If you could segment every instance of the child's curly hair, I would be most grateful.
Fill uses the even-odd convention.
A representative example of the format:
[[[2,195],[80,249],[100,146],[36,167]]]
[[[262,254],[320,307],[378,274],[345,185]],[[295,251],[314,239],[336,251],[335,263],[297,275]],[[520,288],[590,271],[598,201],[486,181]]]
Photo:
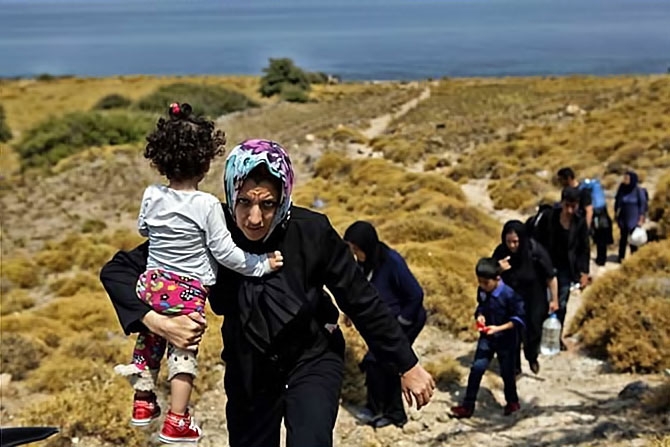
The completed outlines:
[[[214,122],[199,116],[191,116],[192,109],[190,105],[173,103],[169,109],[169,119],[160,118],[155,129],[147,138],[148,143],[145,149],[144,155],[160,173],[171,180],[180,181],[199,178],[205,175],[209,169],[211,161],[218,156],[223,155],[226,141],[225,132],[215,129]]]

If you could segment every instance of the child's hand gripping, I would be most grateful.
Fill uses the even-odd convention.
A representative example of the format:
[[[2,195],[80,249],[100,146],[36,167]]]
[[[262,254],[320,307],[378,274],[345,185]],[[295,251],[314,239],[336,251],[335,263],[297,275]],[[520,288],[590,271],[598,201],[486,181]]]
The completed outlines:
[[[489,328],[490,327],[486,326],[486,321],[484,316],[480,314],[477,318],[476,323],[477,330],[486,334],[489,332]]]
[[[283,266],[283,257],[280,251],[274,251],[273,253],[269,253],[267,254],[270,266],[273,272],[277,270]]]

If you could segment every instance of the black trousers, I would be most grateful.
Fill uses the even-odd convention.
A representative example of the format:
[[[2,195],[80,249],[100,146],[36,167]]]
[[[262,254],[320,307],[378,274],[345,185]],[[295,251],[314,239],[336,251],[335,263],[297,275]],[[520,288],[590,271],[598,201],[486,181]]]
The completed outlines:
[[[362,364],[362,368],[365,372],[366,377],[367,399],[367,408],[375,415],[386,417],[397,424],[403,424],[407,421],[407,417],[402,400],[401,380],[399,376],[380,363],[376,361],[368,354]],[[416,321],[411,325],[403,327],[406,336],[411,345],[415,340],[426,323],[426,312],[422,311]]]
[[[337,416],[344,369],[343,353],[330,350],[318,356],[302,363],[289,373],[286,380],[279,380],[271,374],[267,375],[270,385],[265,391],[255,394],[251,400],[240,390],[242,381],[234,369],[229,372],[226,368],[225,387],[228,398],[226,411],[230,447],[280,447],[280,425],[283,417],[287,433],[287,447],[331,447],[333,443],[333,431]],[[339,331],[332,336],[343,337]]]
[[[542,296],[531,297],[531,299],[524,299],[526,314],[526,326],[523,332],[523,337],[519,339],[515,364],[517,372],[521,370],[521,343],[523,340],[523,350],[525,359],[529,362],[533,362],[537,361],[540,351],[542,331],[542,326],[548,315],[549,306],[546,294]]]
[[[612,231],[612,221],[606,209],[601,210],[594,210],[594,220],[593,241],[596,246],[596,265],[605,265],[607,258],[607,248],[609,245],[614,243]]]
[[[504,386],[504,393],[507,404],[515,403],[519,402],[516,385],[514,366],[517,353],[514,341],[503,344],[499,341],[487,336],[480,336],[477,346],[474,360],[470,371],[466,393],[463,403],[464,406],[474,408],[482,378],[488,368],[493,357],[497,355]]]
[[[626,255],[626,251],[628,244],[628,238],[634,229],[634,228],[631,229],[623,227],[620,227],[620,231],[621,235],[619,245],[619,260],[623,260]],[[630,249],[631,255],[637,251],[638,247],[630,245]]]

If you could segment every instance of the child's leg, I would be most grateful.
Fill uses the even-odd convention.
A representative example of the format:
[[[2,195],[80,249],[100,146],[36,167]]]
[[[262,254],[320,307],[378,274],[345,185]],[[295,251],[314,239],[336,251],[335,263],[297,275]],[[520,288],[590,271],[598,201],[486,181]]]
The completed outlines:
[[[193,380],[197,374],[197,363],[196,352],[184,350],[170,345],[168,347],[168,379],[171,385],[171,401],[170,410],[179,415],[183,415],[187,413],[193,386]]]
[[[488,367],[493,356],[494,352],[491,347],[490,342],[485,336],[481,336],[478,342],[474,360],[472,364],[468,380],[467,388],[463,404],[466,407],[473,408],[475,404],[482,378]],[[513,363],[511,368],[514,368]]]
[[[160,368],[160,362],[165,352],[166,346],[166,342],[162,337],[150,332],[140,332],[137,339],[133,353],[133,363],[139,370],[143,370],[147,369],[152,370],[156,370]]]
[[[502,379],[503,378],[505,399],[507,404],[513,404],[519,402],[516,385],[515,374],[515,361],[516,353],[515,349],[505,346],[496,350],[500,366]]]
[[[138,336],[133,352],[132,364],[124,365],[118,365],[114,368],[115,372],[123,376],[127,377],[136,392],[136,398],[148,398],[152,396],[155,388],[156,379],[160,366],[160,361],[165,351],[166,341],[160,337],[150,332],[141,332]]]

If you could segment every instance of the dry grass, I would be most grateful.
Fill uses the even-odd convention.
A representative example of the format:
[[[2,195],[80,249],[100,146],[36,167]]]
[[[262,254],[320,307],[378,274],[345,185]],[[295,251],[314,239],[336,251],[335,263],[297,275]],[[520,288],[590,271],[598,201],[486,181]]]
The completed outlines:
[[[652,220],[658,222],[659,226],[658,233],[660,237],[666,238],[670,237],[670,171],[660,178],[656,186],[656,190],[649,207],[649,215]]]
[[[9,371],[29,389],[49,394],[48,399],[23,407],[20,422],[61,425],[66,436],[96,436],[108,444],[136,446],[148,444],[147,437],[127,425],[131,391],[123,381],[111,375],[111,365],[128,359],[134,339],[122,337],[114,311],[95,278],[100,267],[118,248],[130,249],[142,240],[136,233],[135,221],[141,195],[147,184],[161,180],[141,156],[142,144],[87,149],[64,160],[40,176],[15,175],[17,164],[11,147],[26,130],[58,109],[60,113],[88,110],[101,98],[114,92],[135,100],[163,85],[179,82],[200,82],[238,90],[264,105],[259,109],[228,115],[219,120],[231,143],[253,136],[277,139],[288,148],[297,167],[309,166],[320,149],[354,143],[369,144],[397,163],[424,162],[425,173],[410,173],[387,161],[377,159],[351,160],[335,152],[324,153],[314,166],[312,178],[299,178],[294,201],[308,206],[316,196],[325,201],[325,211],[340,233],[355,220],[368,219],[378,227],[381,237],[404,256],[424,288],[430,323],[466,340],[475,337],[471,328],[476,283],[472,269],[478,257],[488,255],[498,240],[499,225],[479,209],[469,206],[455,180],[491,177],[490,192],[496,206],[524,209],[555,190],[548,177],[562,164],[572,164],[582,176],[601,173],[607,186],[629,165],[641,172],[669,165],[670,79],[642,77],[475,80],[448,80],[432,88],[432,96],[402,118],[396,119],[385,134],[368,142],[362,133],[373,118],[393,111],[420,92],[423,86],[400,84],[316,86],[311,94],[319,102],[306,104],[278,103],[257,98],[258,79],[239,77],[157,78],[137,76],[102,79],[63,79],[51,81],[0,81],[0,98],[15,137],[9,144],[2,145],[0,204],[3,208],[2,249],[2,372]],[[670,311],[663,279],[669,277],[670,246],[665,242],[646,247],[592,287],[575,324],[590,352],[609,359],[620,370],[652,371],[668,367]],[[200,349],[201,376],[196,381],[195,401],[206,390],[221,384],[219,319],[208,313],[210,325]],[[365,390],[357,365],[367,347],[356,331],[345,329],[348,348],[343,399],[361,404]],[[458,380],[460,372],[454,360],[444,357],[427,366],[443,387]],[[660,181],[651,209],[668,229],[669,177]],[[216,162],[202,189],[221,196],[221,160]],[[585,110],[584,114],[566,115],[566,105],[575,103]],[[306,141],[306,134],[316,135],[316,141]],[[16,343],[4,343],[9,335]]]
[[[670,78],[652,77],[597,77],[527,78],[496,80],[447,80],[432,88],[432,96],[406,115],[394,121],[388,132],[381,138],[387,158],[408,164],[425,159],[426,170],[434,169],[438,159],[444,159],[445,171],[454,180],[465,178],[492,178],[491,193],[496,207],[526,210],[552,187],[549,179],[560,166],[571,165],[583,176],[599,176],[610,187],[627,166],[634,168],[643,175],[647,170],[670,167],[670,140],[666,131],[670,126]],[[577,105],[581,111],[569,114],[567,105]],[[447,159],[458,163],[446,163]]]
[[[670,435],[663,436],[661,437],[660,435],[649,442],[648,446],[651,447],[670,447]]]
[[[641,249],[636,255],[626,259],[620,269],[610,272],[601,278],[586,292],[583,305],[575,317],[572,330],[577,331],[582,335],[584,348],[596,356],[607,359],[617,371],[654,372],[670,367],[670,282],[670,239],[656,243],[651,243]]]
[[[318,162],[315,169],[315,178],[296,191],[295,199],[298,204],[309,205],[316,195],[326,202],[325,212],[339,231],[343,232],[348,225],[359,219],[369,220],[378,228],[381,238],[403,254],[424,288],[431,321],[455,334],[468,333],[474,301],[475,280],[472,268],[478,257],[489,254],[498,232],[497,224],[478,209],[466,205],[459,186],[440,175],[408,173],[386,161],[380,159],[352,160],[334,153],[327,153]]]
[[[28,291],[21,289],[13,289],[3,292],[0,298],[0,316],[23,311],[34,306],[35,302],[34,298]]]
[[[434,379],[438,388],[442,390],[446,390],[454,385],[459,385],[462,374],[462,368],[458,361],[451,357],[447,356],[443,356],[437,360],[426,364],[425,368],[431,375]]]

